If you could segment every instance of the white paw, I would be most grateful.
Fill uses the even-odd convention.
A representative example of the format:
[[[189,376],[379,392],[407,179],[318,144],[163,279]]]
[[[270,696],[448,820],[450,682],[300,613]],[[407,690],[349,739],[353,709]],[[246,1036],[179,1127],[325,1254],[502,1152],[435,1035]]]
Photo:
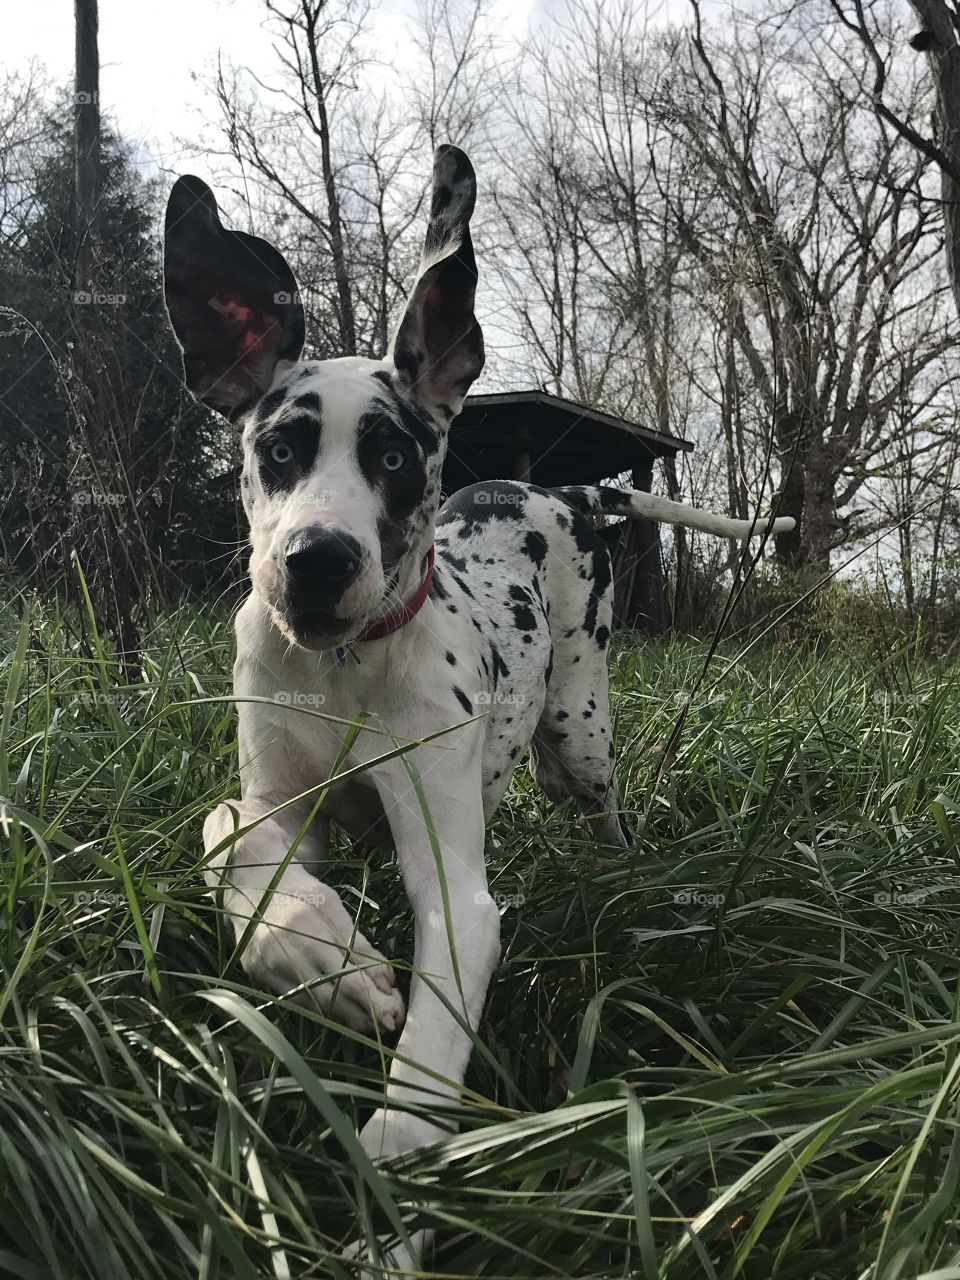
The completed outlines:
[[[373,1261],[373,1249],[364,1241],[355,1241],[345,1249],[342,1256],[346,1260],[370,1263],[357,1272],[358,1280],[387,1280],[394,1277],[403,1277],[419,1274],[422,1257],[432,1244],[433,1232],[428,1229],[411,1233],[409,1250],[401,1242],[390,1246],[385,1242],[378,1241],[379,1263]]]
[[[413,1150],[439,1142],[451,1136],[450,1130],[402,1111],[379,1108],[369,1119],[359,1134],[359,1140],[366,1153],[375,1161],[387,1160]]]
[[[449,1130],[402,1111],[380,1108],[371,1117],[360,1132],[359,1141],[373,1161],[388,1160],[411,1150],[430,1145],[450,1136]],[[423,1254],[432,1247],[434,1233],[430,1228],[410,1233],[411,1250],[399,1242],[392,1245],[377,1241],[381,1261],[379,1265],[372,1261],[373,1252],[364,1241],[353,1242],[344,1252],[343,1258],[371,1263],[358,1272],[359,1280],[387,1280],[391,1277],[418,1274]]]
[[[359,1031],[370,1034],[378,1028],[389,1035],[400,1031],[405,1019],[404,1001],[396,987],[395,973],[383,956],[357,931],[339,899],[320,882],[302,872],[296,893],[276,892],[262,910],[262,921],[255,929],[241,958],[244,969],[256,983],[281,995],[302,984],[311,984],[294,998]],[[241,936],[247,921],[236,921]],[[319,982],[324,975],[336,975]]]

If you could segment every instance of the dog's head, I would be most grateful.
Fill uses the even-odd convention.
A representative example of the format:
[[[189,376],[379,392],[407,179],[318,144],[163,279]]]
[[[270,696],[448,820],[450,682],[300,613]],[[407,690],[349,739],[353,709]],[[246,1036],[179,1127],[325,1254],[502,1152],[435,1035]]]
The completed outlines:
[[[321,649],[344,644],[397,604],[405,584],[418,580],[432,538],[447,431],[484,362],[482,333],[473,313],[477,270],[468,226],[476,194],[475,174],[467,157],[454,146],[440,146],[435,157],[431,208],[420,271],[395,337],[383,362],[355,357],[304,363],[304,315],[293,274],[281,254],[265,240],[223,228],[212,191],[196,177],[183,177],[174,185],[166,213],[164,279],[167,310],[182,351],[186,384],[199,399],[243,428],[243,501],[251,527],[251,580],[284,634],[303,647]]]

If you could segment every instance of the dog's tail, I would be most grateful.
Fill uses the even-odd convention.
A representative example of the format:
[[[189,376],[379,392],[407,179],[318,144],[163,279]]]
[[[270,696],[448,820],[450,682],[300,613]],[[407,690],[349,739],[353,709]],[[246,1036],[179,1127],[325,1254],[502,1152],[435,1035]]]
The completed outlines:
[[[778,534],[794,529],[795,521],[791,517],[759,517],[754,521],[732,519],[640,491],[622,490],[600,486],[562,486],[552,490],[574,509],[582,514],[607,514],[630,518],[644,518],[658,522],[679,525],[724,537],[742,540],[767,533]]]

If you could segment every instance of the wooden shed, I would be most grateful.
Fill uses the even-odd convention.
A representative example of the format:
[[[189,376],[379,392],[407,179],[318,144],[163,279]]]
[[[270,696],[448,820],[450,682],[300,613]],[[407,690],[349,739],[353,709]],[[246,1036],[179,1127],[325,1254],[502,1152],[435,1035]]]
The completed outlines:
[[[646,429],[583,405],[537,390],[469,396],[451,433],[443,477],[444,491],[450,492],[483,479],[519,479],[546,487],[569,484],[597,484],[629,472],[633,488],[651,491],[655,459],[693,450],[687,440]],[[601,532],[610,547],[616,584],[615,621],[618,625],[660,633],[666,627],[663,566],[658,524],[638,519],[605,527]]]

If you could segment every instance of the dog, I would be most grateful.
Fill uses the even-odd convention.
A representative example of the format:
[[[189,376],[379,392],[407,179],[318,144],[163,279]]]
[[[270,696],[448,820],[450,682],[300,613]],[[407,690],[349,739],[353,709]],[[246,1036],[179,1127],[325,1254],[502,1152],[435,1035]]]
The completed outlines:
[[[387,1158],[444,1138],[451,1131],[430,1109],[455,1107],[499,948],[499,910],[488,891],[484,859],[485,830],[528,746],[536,783],[557,803],[572,797],[600,842],[626,848],[631,836],[620,812],[609,706],[606,654],[611,624],[612,580],[608,550],[587,517],[608,514],[673,522],[735,539],[792,528],[792,520],[734,521],[646,494],[599,487],[546,488],[506,481],[476,483],[441,503],[441,471],[449,430],[484,362],[483,338],[474,311],[477,270],[469,227],[477,193],[474,169],[461,150],[447,144],[436,150],[431,204],[420,270],[386,358],[303,361],[304,315],[293,273],[279,252],[264,240],[223,227],[211,189],[196,177],[181,177],[170,194],[165,226],[164,291],[189,390],[242,431],[242,498],[250,529],[252,589],[236,618],[241,801],[220,804],[205,821],[206,882],[219,893],[251,980],[274,993],[291,993],[362,1033],[400,1035],[383,1105],[361,1130],[360,1142],[373,1159]],[[325,877],[331,819],[357,840],[394,849],[416,925],[412,977],[406,1010],[390,962],[372,946]],[[415,1266],[421,1239],[393,1256],[394,1265]]]

